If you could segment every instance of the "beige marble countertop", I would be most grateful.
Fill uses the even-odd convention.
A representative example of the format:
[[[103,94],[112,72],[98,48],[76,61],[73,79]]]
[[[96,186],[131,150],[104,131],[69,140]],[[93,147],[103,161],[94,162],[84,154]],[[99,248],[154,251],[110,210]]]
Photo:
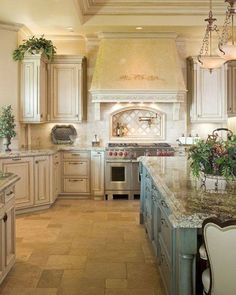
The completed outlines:
[[[104,151],[105,149],[105,147],[96,147],[81,145],[75,145],[77,146],[69,145],[59,145],[57,146],[53,146],[46,149],[26,149],[14,150],[10,152],[0,152],[0,159],[3,158],[25,157],[32,156],[48,155],[52,155],[59,151],[74,151],[78,150],[97,151]]]
[[[186,157],[140,157],[139,159],[147,169],[151,176],[155,185],[161,193],[162,197],[164,198],[172,213],[170,216],[170,220],[175,227],[200,228],[204,219],[208,217],[215,216],[223,218],[223,219],[236,218],[236,193],[213,193],[207,192],[199,186],[199,183],[192,177],[188,162]]]

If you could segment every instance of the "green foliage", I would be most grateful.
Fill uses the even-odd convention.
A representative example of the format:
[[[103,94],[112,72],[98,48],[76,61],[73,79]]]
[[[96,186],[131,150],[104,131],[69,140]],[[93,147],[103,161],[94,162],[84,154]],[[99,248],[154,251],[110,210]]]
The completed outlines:
[[[51,60],[56,52],[56,48],[53,44],[51,40],[49,40],[45,39],[43,35],[39,38],[37,38],[34,36],[27,40],[24,40],[23,44],[19,45],[19,47],[13,51],[13,59],[16,61],[20,61],[24,59],[24,56],[26,52],[28,52],[32,54],[37,54],[41,52],[41,51],[44,52],[48,59]]]
[[[193,175],[198,178],[201,172],[214,175],[223,176],[227,179],[236,179],[236,144],[235,140],[229,140],[225,141],[221,140],[216,142],[217,141],[209,141],[211,140],[206,141],[200,140],[197,144],[190,148],[189,153],[189,157],[188,157],[191,161],[190,165],[192,170]]]
[[[2,108],[0,116],[0,137],[2,138],[6,138],[11,139],[11,138],[16,136],[15,127],[16,126],[14,117],[12,113],[12,109],[11,105],[3,107]]]

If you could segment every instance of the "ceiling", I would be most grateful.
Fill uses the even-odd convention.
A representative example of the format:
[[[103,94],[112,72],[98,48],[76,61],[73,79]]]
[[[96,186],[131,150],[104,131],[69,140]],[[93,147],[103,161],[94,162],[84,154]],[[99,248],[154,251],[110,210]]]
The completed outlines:
[[[180,1],[176,0],[163,1],[157,0],[148,0],[144,1],[136,0],[40,0],[0,0],[0,22],[23,24],[32,34],[59,35],[67,36],[90,34],[94,34],[101,31],[116,32],[135,31],[137,26],[142,26],[144,31],[174,31],[181,34],[197,34],[203,30],[204,19],[208,13],[209,2],[206,0],[200,0],[190,1],[184,0]],[[226,6],[223,0],[213,0],[213,11],[218,19],[218,25],[223,23]]]

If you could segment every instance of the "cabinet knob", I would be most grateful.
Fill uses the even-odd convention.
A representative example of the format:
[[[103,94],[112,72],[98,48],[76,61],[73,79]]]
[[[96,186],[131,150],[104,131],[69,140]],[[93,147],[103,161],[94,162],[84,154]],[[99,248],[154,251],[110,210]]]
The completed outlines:
[[[13,191],[11,191],[6,194],[8,196],[9,196],[13,194]]]
[[[40,114],[40,118],[43,118],[43,114]]]
[[[38,164],[39,163],[36,159],[35,163]]]
[[[8,216],[6,212],[3,218],[4,223],[6,223],[6,222],[8,218]]]
[[[233,111],[232,110],[231,106],[229,109],[229,112]]]
[[[76,115],[77,119],[79,116],[77,113]]]

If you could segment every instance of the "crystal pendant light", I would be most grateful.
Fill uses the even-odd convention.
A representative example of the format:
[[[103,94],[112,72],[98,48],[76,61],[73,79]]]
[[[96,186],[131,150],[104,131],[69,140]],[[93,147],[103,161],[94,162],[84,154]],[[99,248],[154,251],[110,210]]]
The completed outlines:
[[[208,22],[205,33],[200,51],[198,58],[200,65],[203,68],[210,69],[208,70],[212,71],[212,69],[218,68],[225,63],[224,59],[216,55],[212,55],[212,33],[215,32],[218,36],[219,32],[218,26],[213,23],[217,20],[213,17],[212,8],[212,0],[210,0],[210,9],[208,17],[205,21]]]
[[[219,47],[219,51],[220,51],[219,55],[227,61],[230,60],[235,60],[236,58],[236,46],[234,38],[234,16],[236,13],[236,0],[225,0],[225,2],[229,3],[228,10],[227,8],[226,16],[222,31],[222,34],[220,38]]]

